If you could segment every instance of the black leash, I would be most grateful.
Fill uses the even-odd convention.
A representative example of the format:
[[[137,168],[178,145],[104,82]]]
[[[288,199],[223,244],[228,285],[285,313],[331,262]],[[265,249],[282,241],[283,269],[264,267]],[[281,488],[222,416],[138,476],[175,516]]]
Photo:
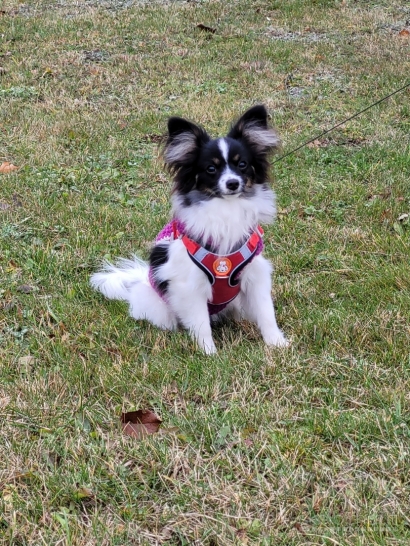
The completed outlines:
[[[353,119],[396,94],[402,91],[408,87],[410,87],[410,81],[407,84],[375,102],[364,109],[358,112],[334,126],[318,135],[305,142],[299,146],[283,155],[271,163],[274,164],[276,163],[299,150],[305,146],[319,139],[325,135],[349,121]]]

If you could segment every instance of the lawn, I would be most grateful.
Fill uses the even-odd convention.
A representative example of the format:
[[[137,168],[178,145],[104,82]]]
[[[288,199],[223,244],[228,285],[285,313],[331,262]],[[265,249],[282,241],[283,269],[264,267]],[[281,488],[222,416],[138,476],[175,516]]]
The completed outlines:
[[[410,87],[271,166],[278,203],[278,221],[265,229],[266,254],[276,267],[272,287],[279,325],[291,341],[290,349],[266,349],[257,330],[249,323],[220,325],[214,332],[219,355],[209,358],[200,353],[186,332],[168,333],[129,318],[125,303],[108,301],[89,288],[89,277],[102,260],[138,253],[147,258],[152,240],[169,217],[171,181],[164,169],[158,145],[170,115],[181,115],[203,125],[215,136],[226,133],[231,122],[251,105],[261,102],[268,107],[286,153],[410,81],[410,6],[407,0],[157,1],[107,0],[3,1],[0,12],[0,164],[10,162],[19,168],[0,177],[0,545],[39,545],[296,546],[390,546],[410,544]],[[163,421],[159,433],[140,439],[129,437],[121,430],[121,412],[152,408]]]

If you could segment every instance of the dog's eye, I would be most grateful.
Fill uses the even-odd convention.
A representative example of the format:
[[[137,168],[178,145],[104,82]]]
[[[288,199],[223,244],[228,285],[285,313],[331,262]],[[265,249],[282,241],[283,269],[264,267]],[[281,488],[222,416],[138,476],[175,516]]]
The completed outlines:
[[[213,165],[209,165],[206,170],[207,173],[210,174],[215,174],[216,172],[216,167]]]
[[[238,164],[239,169],[243,170],[246,169],[247,165],[246,161],[240,161]]]

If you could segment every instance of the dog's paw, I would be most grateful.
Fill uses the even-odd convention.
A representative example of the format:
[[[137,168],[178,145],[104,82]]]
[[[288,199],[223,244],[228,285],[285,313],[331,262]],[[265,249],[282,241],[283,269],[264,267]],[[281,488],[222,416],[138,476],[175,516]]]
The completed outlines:
[[[217,352],[217,350],[212,338],[210,339],[206,339],[198,340],[198,343],[201,349],[203,350],[206,355],[210,355],[218,353]]]
[[[264,336],[264,340],[267,345],[282,348],[289,347],[290,343],[279,329],[278,329]]]

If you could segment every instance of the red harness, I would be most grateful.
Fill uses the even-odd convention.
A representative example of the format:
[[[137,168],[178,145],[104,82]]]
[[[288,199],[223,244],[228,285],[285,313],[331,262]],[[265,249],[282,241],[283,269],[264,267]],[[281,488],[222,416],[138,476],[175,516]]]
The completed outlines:
[[[225,255],[219,255],[209,251],[185,235],[179,233],[176,222],[173,222],[173,231],[174,239],[180,238],[185,246],[189,256],[198,267],[207,275],[212,287],[212,299],[209,305],[213,308],[213,312],[219,312],[219,305],[223,308],[237,296],[240,290],[240,280],[239,276],[244,267],[251,262],[257,252],[259,245],[262,245],[263,230],[259,225],[256,229],[249,237],[247,241],[235,252]]]

